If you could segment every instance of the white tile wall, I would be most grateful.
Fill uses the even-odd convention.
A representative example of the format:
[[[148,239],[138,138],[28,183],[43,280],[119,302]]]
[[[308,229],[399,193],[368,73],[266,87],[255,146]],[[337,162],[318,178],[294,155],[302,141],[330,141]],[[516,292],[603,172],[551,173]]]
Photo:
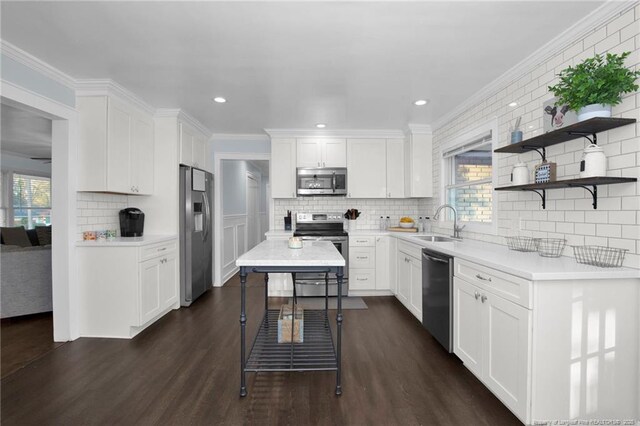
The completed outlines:
[[[118,213],[122,209],[128,207],[128,199],[127,195],[83,192],[77,192],[77,234],[76,238],[78,241],[82,240],[82,233],[85,231],[96,231],[112,229],[116,229],[119,237],[120,229]]]
[[[284,216],[286,216],[287,210],[291,210],[294,217],[297,212],[345,212],[350,209],[357,209],[362,213],[357,220],[357,228],[366,230],[379,229],[379,222],[380,216],[389,216],[392,223],[396,224],[402,216],[410,216],[416,218],[422,214],[418,209],[419,199],[363,199],[320,197],[307,197],[295,199],[278,199],[274,200],[275,229],[284,229]]]
[[[547,192],[547,209],[542,211],[538,196],[532,193],[498,192],[498,235],[476,234],[463,231],[464,237],[496,242],[504,244],[504,236],[516,233],[537,237],[564,237],[572,244],[596,244],[629,249],[625,262],[625,266],[640,267],[640,184],[625,184],[599,187],[598,209],[593,211],[590,194],[581,189],[551,190]],[[454,137],[497,117],[499,124],[499,147],[508,144],[508,126],[521,115],[526,138],[540,134],[543,130],[542,103],[552,97],[547,88],[557,82],[557,74],[563,69],[597,53],[632,51],[626,63],[631,69],[640,70],[640,6],[636,6],[594,29],[589,35],[572,43],[561,53],[531,69],[529,73],[517,79],[457,117],[434,131],[434,198],[419,201],[420,212],[432,212],[440,199],[440,147]],[[598,144],[604,147],[608,160],[608,176],[640,177],[640,123],[598,134]],[[558,164],[558,179],[579,177],[578,165],[585,145],[584,139],[548,148],[548,159]],[[512,165],[520,161],[526,162],[530,170],[540,161],[537,153],[528,153],[521,155],[495,154],[495,158],[500,187],[508,185]],[[640,119],[640,92],[625,96],[622,103],[613,109],[613,116]],[[519,103],[515,109],[506,105],[514,100]],[[568,247],[564,255],[574,255]]]

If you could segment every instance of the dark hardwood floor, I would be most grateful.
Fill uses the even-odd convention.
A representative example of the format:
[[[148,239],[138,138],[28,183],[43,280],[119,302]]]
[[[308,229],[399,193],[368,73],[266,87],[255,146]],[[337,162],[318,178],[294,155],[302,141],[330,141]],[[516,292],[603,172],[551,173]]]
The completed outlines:
[[[53,342],[53,321],[52,312],[11,318],[5,318],[0,321],[0,338],[1,342],[0,357],[0,372],[1,379],[5,377],[28,364],[34,360],[44,355],[62,344]]]
[[[82,338],[61,346],[1,379],[1,421],[3,425],[82,424],[150,425],[154,424],[235,425],[245,424],[304,425],[522,425],[454,356],[444,351],[394,297],[365,298],[369,310],[348,310],[344,312],[343,367],[343,396],[335,397],[335,374],[330,372],[248,374],[248,397],[239,398],[239,289],[236,277],[230,285],[212,290],[187,309],[173,311],[132,340]],[[249,344],[256,330],[263,307],[263,288],[254,275],[247,288]],[[285,299],[272,299],[271,304],[281,304]]]

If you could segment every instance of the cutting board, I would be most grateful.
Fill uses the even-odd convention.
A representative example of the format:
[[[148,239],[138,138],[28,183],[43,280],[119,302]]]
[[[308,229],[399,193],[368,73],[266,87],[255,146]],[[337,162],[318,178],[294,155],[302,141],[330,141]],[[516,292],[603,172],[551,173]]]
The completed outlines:
[[[413,233],[417,232],[417,228],[410,228],[394,227],[390,227],[389,226],[388,231],[397,232],[406,232]]]

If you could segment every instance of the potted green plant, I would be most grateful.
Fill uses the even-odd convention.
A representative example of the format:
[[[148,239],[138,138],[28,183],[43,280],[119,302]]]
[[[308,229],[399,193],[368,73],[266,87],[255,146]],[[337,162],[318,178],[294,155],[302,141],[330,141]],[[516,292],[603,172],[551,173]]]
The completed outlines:
[[[615,54],[598,55],[586,59],[574,67],[570,66],[559,73],[560,83],[547,87],[558,99],[558,103],[567,105],[578,114],[578,120],[582,121],[595,117],[611,117],[611,107],[620,103],[622,94],[637,91],[639,86],[635,82],[640,76],[640,71],[632,71],[625,67],[624,61],[631,52],[625,52],[619,55]]]

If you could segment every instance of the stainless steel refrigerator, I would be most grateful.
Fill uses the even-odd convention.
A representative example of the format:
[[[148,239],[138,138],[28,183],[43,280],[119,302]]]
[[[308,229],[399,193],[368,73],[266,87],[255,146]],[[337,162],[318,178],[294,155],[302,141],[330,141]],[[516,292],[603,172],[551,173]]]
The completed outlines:
[[[202,170],[180,165],[180,240],[181,306],[189,306],[200,296],[212,287],[213,257],[213,222],[212,217],[213,175]]]

